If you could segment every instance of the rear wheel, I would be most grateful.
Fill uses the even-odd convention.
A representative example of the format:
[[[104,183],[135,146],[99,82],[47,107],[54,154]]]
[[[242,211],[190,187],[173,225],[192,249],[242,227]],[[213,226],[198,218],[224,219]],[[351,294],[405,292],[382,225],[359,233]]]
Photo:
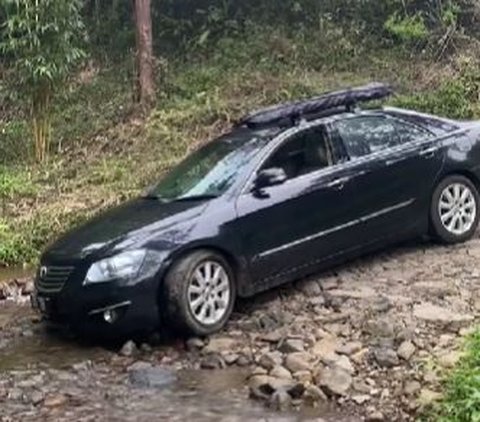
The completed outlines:
[[[456,243],[465,241],[471,238],[474,234],[479,222],[479,194],[474,184],[466,177],[459,175],[447,176],[439,185],[438,185],[433,194],[430,212],[431,223],[434,234],[437,239],[445,243]]]
[[[167,308],[167,318],[170,325],[192,334],[201,336],[208,335],[220,330],[226,323],[232,311],[235,299],[235,291],[234,274],[229,264],[221,255],[205,250],[200,250],[192,253],[180,259],[172,266],[165,279],[165,302],[163,306]]]

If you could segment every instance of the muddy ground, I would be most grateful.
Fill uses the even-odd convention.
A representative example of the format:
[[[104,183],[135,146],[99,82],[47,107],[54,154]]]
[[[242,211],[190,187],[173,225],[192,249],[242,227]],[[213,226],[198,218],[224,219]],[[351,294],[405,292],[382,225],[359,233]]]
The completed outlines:
[[[227,329],[209,339],[165,340],[153,345],[128,343],[119,348],[85,344],[58,333],[49,334],[28,307],[26,296],[32,285],[27,279],[3,287],[0,305],[0,421],[67,420],[92,421],[97,419],[121,421],[174,420],[286,420],[379,421],[414,420],[424,407],[439,397],[441,375],[458,361],[460,338],[471,330],[480,314],[480,269],[477,263],[480,257],[480,238],[476,238],[466,244],[447,247],[419,241],[410,243],[378,253],[239,303]]]

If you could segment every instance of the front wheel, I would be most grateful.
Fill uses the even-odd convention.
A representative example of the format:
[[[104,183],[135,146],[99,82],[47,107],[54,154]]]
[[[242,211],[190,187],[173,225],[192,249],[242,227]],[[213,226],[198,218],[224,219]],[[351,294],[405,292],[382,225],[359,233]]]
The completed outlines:
[[[170,325],[190,334],[201,336],[209,335],[221,329],[227,321],[232,311],[235,299],[235,285],[233,272],[229,264],[221,255],[205,250],[200,250],[191,253],[175,262],[165,278],[164,287],[165,291],[164,298],[166,302],[161,305],[167,309],[167,318]]]
[[[474,234],[479,222],[479,194],[474,184],[466,177],[459,175],[453,175],[447,177],[439,183],[433,194],[430,212],[430,216],[433,233],[437,239],[444,243],[456,243],[463,242],[471,238]]]

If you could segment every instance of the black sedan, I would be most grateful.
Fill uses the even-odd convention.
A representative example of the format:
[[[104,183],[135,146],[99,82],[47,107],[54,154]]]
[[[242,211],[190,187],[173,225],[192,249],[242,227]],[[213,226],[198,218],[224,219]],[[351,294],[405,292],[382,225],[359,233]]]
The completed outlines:
[[[478,224],[480,169],[480,123],[460,122],[395,108],[359,109],[358,103],[388,96],[391,90],[384,85],[375,84],[364,87],[326,94],[310,100],[286,104],[258,111],[241,120],[231,131],[194,152],[171,171],[148,193],[100,215],[65,235],[48,248],[41,258],[32,301],[47,319],[108,334],[154,330],[163,324],[198,335],[207,335],[221,329],[231,314],[236,297],[246,297],[400,240],[427,234],[444,243],[463,242],[473,236]]]

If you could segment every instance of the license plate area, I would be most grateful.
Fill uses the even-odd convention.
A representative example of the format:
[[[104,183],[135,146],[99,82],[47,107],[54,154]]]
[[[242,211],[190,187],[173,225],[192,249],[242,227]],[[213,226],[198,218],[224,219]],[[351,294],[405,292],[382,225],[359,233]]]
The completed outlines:
[[[53,313],[52,312],[53,308],[53,303],[52,298],[47,297],[43,296],[39,296],[38,294],[34,294],[31,298],[31,303],[33,308],[39,312],[44,316],[48,316]]]

